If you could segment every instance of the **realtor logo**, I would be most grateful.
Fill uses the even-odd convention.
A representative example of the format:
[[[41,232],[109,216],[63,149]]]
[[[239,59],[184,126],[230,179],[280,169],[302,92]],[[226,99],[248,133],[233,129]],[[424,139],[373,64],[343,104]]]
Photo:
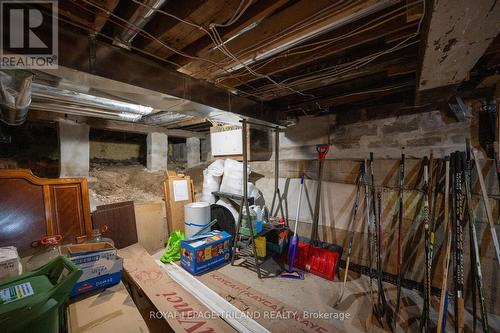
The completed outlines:
[[[58,13],[57,0],[33,0],[29,1],[7,0],[0,0],[0,68],[33,69],[53,69],[57,68],[58,52],[58,21],[57,17]]]

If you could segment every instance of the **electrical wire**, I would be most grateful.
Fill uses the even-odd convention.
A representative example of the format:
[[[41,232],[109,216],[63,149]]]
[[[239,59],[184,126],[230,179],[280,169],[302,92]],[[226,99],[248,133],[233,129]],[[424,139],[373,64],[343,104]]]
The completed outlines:
[[[181,66],[176,63],[158,56],[139,48],[131,46],[130,44],[129,48],[140,52],[146,54],[155,58],[166,62],[180,68]],[[152,40],[159,42],[161,45],[165,46],[165,44],[158,39],[143,30],[137,27],[140,35]],[[115,38],[105,35],[101,32],[96,31],[92,28],[87,26],[85,28],[95,34],[105,37],[114,43]],[[74,4],[87,11],[95,15],[99,15],[97,13],[92,11],[85,7],[75,2],[75,0],[71,0]],[[107,19],[112,23],[117,25],[123,28],[128,28],[128,26],[121,24],[116,22],[111,19]],[[230,91],[235,89],[226,85],[221,84],[221,86]],[[252,89],[255,88],[242,81],[240,82]],[[251,94],[248,95],[259,99],[259,96]],[[219,66],[218,64],[214,63],[220,69],[224,70],[224,68]],[[71,24],[74,24],[74,21],[65,21]],[[199,57],[195,57],[203,60],[211,62],[210,61]],[[82,0],[84,1],[88,3],[88,0]],[[125,20],[120,18],[122,22]],[[167,47],[168,49],[172,49],[171,47]],[[97,8],[97,5],[93,6]]]
[[[421,0],[419,0],[384,14],[356,28],[349,33],[332,38],[315,42],[300,45],[296,47],[275,56],[268,60],[258,64],[255,70],[258,70],[281,58],[313,52],[331,44],[337,41],[343,40],[373,29],[402,16],[406,16],[406,10],[415,5],[421,4]],[[247,75],[245,72],[230,75],[226,75],[216,79],[222,81]],[[374,24],[374,23],[383,18],[396,13],[396,15],[392,16],[388,19],[386,19]],[[272,73],[275,73],[286,69],[288,68],[280,68]],[[321,53],[319,58],[324,57],[324,53]],[[399,30],[394,30],[387,33],[392,33]],[[300,49],[306,49],[302,51],[294,51]],[[309,58],[307,62],[312,61]],[[315,47],[310,46],[319,45]],[[408,27],[403,27],[404,29]]]
[[[287,84],[288,86],[295,87],[302,85],[314,83],[320,81],[325,84],[324,80],[340,78],[343,76],[347,76],[355,70],[357,70],[367,61],[388,53],[388,49],[383,51],[380,51],[371,55],[363,57],[354,61],[333,66],[322,69],[315,72],[311,72],[300,75],[294,77],[290,77],[280,82],[287,82],[290,80],[299,78],[293,82]],[[268,86],[262,86],[251,92],[254,93],[271,95],[277,91]],[[399,46],[398,48],[390,48],[390,53],[418,43],[420,41],[416,40]]]
[[[242,6],[245,1],[243,0],[242,0],[239,6],[233,15],[233,17],[223,24],[212,23],[210,29],[213,25],[213,27],[227,27],[231,25],[237,21],[243,14],[253,2],[252,0],[249,0],[242,10]],[[238,10],[239,12],[241,8],[241,11],[241,12],[238,13]]]
[[[239,63],[241,65],[251,74],[259,78],[264,78],[268,80],[272,83],[276,85],[281,89],[286,89],[290,91],[301,95],[315,97],[314,95],[308,94],[304,94],[301,92],[279,84],[269,76],[267,75],[255,72],[235,56],[231,53],[225,45],[217,30],[215,25],[211,25],[211,33],[201,26],[191,22],[181,19],[170,13],[165,15],[175,18],[182,22],[188,22],[189,25],[195,26],[208,34],[214,43],[217,49],[224,53],[228,57]],[[131,0],[151,10],[161,13],[168,13],[160,9],[154,8],[145,4],[138,3],[137,0]],[[94,5],[98,8],[100,6]],[[226,71],[228,69],[222,69]],[[87,0],[82,1],[88,2]]]
[[[418,26],[416,32],[412,35],[408,37],[394,46],[390,48],[389,49],[374,55],[370,57],[364,61],[358,64],[358,63],[355,64],[348,67],[350,69],[357,69],[370,63],[381,56],[394,51],[400,48],[407,42],[413,38],[419,35],[421,30],[421,26],[425,15],[426,6],[425,8],[425,1],[422,2],[423,6],[423,13],[421,17],[420,18]],[[339,75],[338,73],[334,73],[335,75]],[[321,80],[321,78],[319,78],[315,80]],[[345,69],[344,71],[341,73],[345,73]],[[259,93],[261,92],[260,90]]]
[[[264,78],[268,80],[279,89],[285,89],[305,96],[316,97],[311,94],[305,94],[281,83],[274,80],[267,74],[262,74],[257,72],[242,61],[226,47],[220,35],[216,29],[217,26],[227,27],[237,21],[243,14],[248,7],[252,4],[251,0],[244,5],[244,0],[240,2],[239,6],[231,19],[224,24],[211,24],[210,29],[212,34],[206,29],[194,23],[179,18],[174,15],[161,10],[153,8],[147,5],[143,4],[136,0],[132,0],[133,2],[169,16],[199,29],[200,29],[208,35],[217,47],[224,55],[243,66],[250,74],[258,78]],[[316,23],[329,13],[322,15],[326,10],[331,8],[334,5],[330,5],[308,18],[306,23],[303,23],[303,20],[293,25],[293,29],[289,29],[274,39],[266,41],[268,43],[272,42],[306,26]],[[217,67],[224,71],[228,70],[218,66],[227,64],[225,63],[217,62],[199,57],[189,55],[181,51],[175,49],[167,45],[142,29],[134,26],[139,31],[143,33],[148,37],[158,42],[164,47],[184,57],[194,60],[204,61],[210,63],[212,67]],[[399,48],[407,39],[403,42],[388,50],[365,60],[365,62],[352,64],[351,68],[358,68],[371,62],[380,56]],[[86,3],[96,8],[105,12],[110,16],[114,17],[125,23],[130,24],[125,20],[118,16],[106,10],[101,7],[86,0],[82,0]],[[241,91],[246,95],[257,97],[258,96],[249,92]],[[423,17],[422,15],[416,35],[419,33]],[[346,6],[352,5],[355,1],[347,1]],[[248,48],[243,50],[238,50],[238,54],[248,50]],[[221,82],[217,83],[224,86]],[[424,13],[425,11],[425,2],[424,4]],[[252,86],[251,89],[257,89]],[[231,89],[231,87],[224,87]]]

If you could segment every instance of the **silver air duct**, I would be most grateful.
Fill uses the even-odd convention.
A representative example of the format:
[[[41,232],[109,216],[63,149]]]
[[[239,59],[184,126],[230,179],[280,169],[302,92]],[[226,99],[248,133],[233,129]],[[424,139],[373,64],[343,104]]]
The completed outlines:
[[[144,5],[140,5],[129,20],[127,26],[119,36],[117,41],[114,41],[119,45],[128,48],[138,33],[150,20],[156,10],[162,6],[165,2],[165,0],[147,0]]]
[[[31,88],[33,76],[31,73],[22,71],[6,70],[0,72],[0,121],[1,121],[8,125],[17,126],[23,124],[27,118],[28,114],[28,109],[31,102]]]

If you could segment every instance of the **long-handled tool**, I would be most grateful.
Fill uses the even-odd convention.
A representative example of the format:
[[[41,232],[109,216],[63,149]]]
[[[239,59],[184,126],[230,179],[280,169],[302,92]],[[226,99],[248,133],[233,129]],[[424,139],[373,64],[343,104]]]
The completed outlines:
[[[443,267],[442,272],[443,272],[440,298],[438,319],[437,326],[437,333],[441,333],[445,330],[446,326],[445,324],[447,303],[448,297],[447,284],[451,251],[451,227],[449,221],[449,204],[450,166],[450,162],[449,157],[446,157],[445,164],[445,182],[444,205],[444,231],[447,235],[446,240],[446,244],[445,257],[443,263]]]
[[[275,167],[274,165],[275,171],[275,181],[274,192],[271,206],[270,213],[272,217],[278,216],[279,211],[281,214],[281,219],[285,221],[285,225],[288,226],[288,212],[285,216],[284,210],[283,203],[286,202],[286,195],[281,193],[279,186],[279,158],[280,142],[279,138],[280,134],[280,128],[278,125],[275,129],[275,145],[274,149],[275,161]],[[277,205],[275,210],[275,202]]]
[[[463,180],[462,157],[463,153],[458,151],[454,154],[455,160],[455,189],[456,211],[455,228],[454,232],[456,241],[455,242],[455,260],[454,269],[455,291],[455,332],[464,332],[464,258],[463,254],[464,246],[463,228],[464,214],[464,201],[462,181]]]
[[[402,242],[402,234],[404,211],[404,189],[405,167],[405,155],[406,154],[402,153],[400,162],[399,173],[399,212],[398,227],[397,250],[397,297],[395,311],[395,315],[393,325],[393,329],[395,330],[397,320],[400,308],[401,290],[402,271],[401,268]]]
[[[378,293],[377,298],[377,304],[373,307],[373,311],[378,321],[379,321],[382,326],[388,320],[384,320],[384,317],[388,318],[388,313],[390,310],[387,304],[383,283],[382,259],[381,257],[382,231],[381,222],[382,202],[381,191],[376,196],[374,177],[374,162],[373,153],[370,151],[370,160],[369,165],[372,208],[373,213],[375,230],[373,232],[375,248],[377,280]]]
[[[294,279],[304,279],[304,274],[301,272],[293,269],[294,263],[296,257],[299,240],[297,233],[297,230],[299,219],[300,210],[302,194],[304,186],[304,176],[302,176],[301,181],[300,190],[298,199],[296,215],[295,222],[294,233],[289,245],[288,254],[288,270],[280,274],[279,277],[283,278]]]
[[[336,307],[342,300],[346,286],[347,278],[349,272],[350,258],[351,254],[354,235],[354,231],[355,221],[359,204],[359,200],[360,188],[363,180],[365,176],[364,164],[362,162],[360,166],[360,171],[357,179],[356,186],[356,193],[350,223],[350,234],[347,251],[346,257],[346,261],[344,277],[340,295],[336,301],[333,306]]]
[[[474,159],[479,180],[483,198],[483,201],[487,215],[488,222],[490,226],[490,230],[496,253],[498,263],[500,264],[500,247],[497,236],[495,226],[493,219],[491,208],[489,201],[482,171],[477,158],[477,154],[473,148],[471,151],[473,159]]]
[[[312,228],[311,235],[310,240],[311,238],[311,243],[318,241],[318,235],[319,217],[320,207],[321,189],[323,174],[323,169],[324,161],[329,150],[329,146],[326,144],[319,144],[315,146],[318,153],[318,160],[319,164],[318,173],[318,178],[317,191],[315,200],[315,204],[313,216]]]
[[[480,255],[477,237],[474,212],[472,206],[471,183],[471,170],[472,166],[471,164],[470,145],[468,140],[467,143],[467,151],[465,165],[465,180],[466,198],[469,227],[470,250],[471,268],[473,276],[472,287],[473,319],[473,331],[476,332],[476,288],[479,297],[480,309],[482,322],[483,332],[489,332],[488,317],[485,305],[484,292],[482,277],[482,273],[480,261]]]
[[[368,163],[365,159],[364,164],[365,175],[363,183],[364,183],[365,197],[364,196],[365,202],[365,209],[367,225],[368,237],[368,251],[369,273],[369,289],[370,301],[373,305],[373,293],[372,280],[373,276],[372,271],[372,228],[372,223],[370,207],[369,184],[369,180],[367,174],[368,167]]]
[[[422,332],[429,332],[429,318],[431,295],[431,274],[430,243],[429,211],[429,174],[428,170],[429,166],[429,160],[425,156],[423,161],[424,165],[424,206],[423,210],[424,230],[424,242],[425,262],[424,295],[423,309],[420,324],[420,328]]]

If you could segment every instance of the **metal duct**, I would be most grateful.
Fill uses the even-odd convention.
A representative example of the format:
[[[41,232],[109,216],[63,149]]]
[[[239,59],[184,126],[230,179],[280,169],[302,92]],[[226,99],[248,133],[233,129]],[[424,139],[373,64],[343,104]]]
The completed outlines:
[[[75,115],[79,116],[96,117],[106,119],[126,121],[137,121],[142,117],[139,115],[135,115],[128,113],[123,113],[86,106],[72,104],[68,104],[59,102],[54,103],[41,101],[33,101],[30,107],[34,110],[39,110],[44,111],[61,113]]]
[[[153,15],[156,9],[160,8],[165,2],[165,0],[147,0],[144,5],[140,5],[129,20],[127,26],[123,32],[119,35],[119,41],[127,46],[130,45],[133,40],[141,29],[149,22]]]
[[[23,124],[27,118],[29,106],[31,101],[31,88],[33,76],[31,73],[23,71],[8,70],[4,71],[0,71],[0,121],[4,122],[5,124],[15,126]]]
[[[66,90],[44,85],[33,83],[33,97],[39,99],[46,99],[46,100],[63,102],[74,104],[79,104],[96,108],[101,108],[134,115],[144,116],[149,114],[154,110],[151,107],[119,101],[115,100],[92,95]]]
[[[146,124],[163,125],[164,125],[180,121],[195,118],[192,116],[175,112],[166,111],[162,111],[145,117],[144,116],[143,120]]]

